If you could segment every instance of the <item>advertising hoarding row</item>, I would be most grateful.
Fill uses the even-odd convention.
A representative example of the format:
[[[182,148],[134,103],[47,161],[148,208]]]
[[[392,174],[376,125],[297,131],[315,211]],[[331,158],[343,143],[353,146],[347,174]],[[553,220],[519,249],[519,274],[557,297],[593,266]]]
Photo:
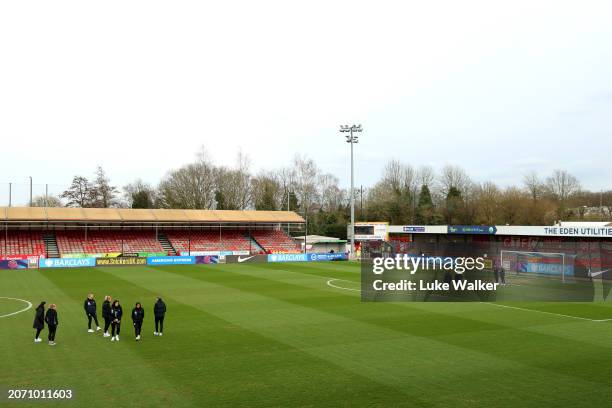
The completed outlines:
[[[150,266],[173,265],[216,264],[222,262],[228,263],[279,262],[308,262],[331,261],[348,261],[348,253],[298,253],[296,254],[241,255],[227,255],[223,256],[215,255],[169,256],[129,257],[101,257],[97,258],[89,257],[57,258],[41,258],[39,262],[33,259],[17,260],[0,260],[0,269],[53,268],[74,268],[120,266],[138,266],[146,265]]]
[[[399,234],[403,233],[420,234],[454,234],[477,235],[497,235],[520,236],[567,237],[583,237],[612,238],[612,226],[539,226],[475,225],[437,225],[433,226],[415,225],[388,226],[389,233]]]

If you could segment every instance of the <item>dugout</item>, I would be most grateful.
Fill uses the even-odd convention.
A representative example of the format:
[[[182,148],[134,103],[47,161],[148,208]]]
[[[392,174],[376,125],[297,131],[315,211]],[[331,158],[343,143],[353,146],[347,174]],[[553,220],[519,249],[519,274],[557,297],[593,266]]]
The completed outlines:
[[[347,241],[338,238],[315,235],[309,235],[305,236],[293,236],[303,250],[304,246],[304,242],[306,242],[306,252],[311,253],[342,253],[347,252]]]

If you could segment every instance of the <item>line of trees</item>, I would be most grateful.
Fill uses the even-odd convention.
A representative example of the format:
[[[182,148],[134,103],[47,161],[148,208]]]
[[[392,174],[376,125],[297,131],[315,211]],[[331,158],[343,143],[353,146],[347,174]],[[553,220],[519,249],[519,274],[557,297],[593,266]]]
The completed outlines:
[[[62,205],[74,207],[102,207],[213,209],[238,210],[292,210],[308,217],[309,233],[345,237],[349,218],[350,198],[347,190],[340,187],[338,178],[321,170],[311,158],[296,154],[289,167],[252,173],[250,159],[240,152],[233,166],[214,165],[206,151],[202,150],[193,162],[169,171],[155,187],[138,179],[120,189],[111,184],[103,169],[99,166],[91,180],[83,176],[75,176],[69,188],[58,197],[35,198],[34,205]],[[437,172],[431,167],[414,168],[408,164],[391,159],[387,164],[379,181],[370,188],[356,190],[356,220],[371,221],[387,221],[393,224],[486,224],[549,225],[558,220],[589,220],[612,219],[612,191],[592,192],[583,190],[578,180],[566,171],[557,169],[547,177],[541,179],[535,172],[525,175],[522,185],[502,188],[491,182],[475,183],[461,167],[447,165]]]
[[[382,177],[369,191],[366,207],[367,218],[371,220],[387,220],[394,224],[458,224],[481,225],[549,225],[559,220],[612,220],[612,191],[592,192],[583,190],[578,179],[564,170],[554,170],[549,176],[542,178],[535,172],[524,175],[522,185],[502,188],[490,181],[481,183],[473,182],[461,167],[447,165],[437,175],[431,167],[422,167],[416,170],[409,165],[394,160],[387,164]]]

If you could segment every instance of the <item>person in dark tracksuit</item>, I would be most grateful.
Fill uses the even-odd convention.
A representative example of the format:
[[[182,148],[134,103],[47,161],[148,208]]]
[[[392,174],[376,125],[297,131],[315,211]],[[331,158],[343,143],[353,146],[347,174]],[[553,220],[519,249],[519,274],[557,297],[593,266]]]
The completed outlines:
[[[144,310],[140,302],[137,302],[134,309],[132,311],[131,315],[133,323],[135,330],[136,341],[139,341],[141,337],[141,331],[144,318]]]
[[[504,285],[506,284],[505,277],[505,270],[502,266],[500,269],[500,276],[501,284]]]
[[[108,330],[111,324],[111,305],[112,297],[108,295],[107,295],[102,305],[102,316],[104,320],[104,332],[103,337],[110,337]]]
[[[111,310],[111,332],[112,334],[111,341],[119,341],[119,337],[121,325],[121,320],[123,312],[120,304],[118,299],[112,303]]]
[[[102,330],[99,326],[97,315],[97,307],[96,302],[92,293],[90,293],[87,298],[84,302],[84,308],[86,315],[88,319],[88,332],[93,334],[94,330],[91,328],[92,318],[95,322],[96,326],[96,331]]]
[[[154,307],[155,324],[155,328],[154,335],[157,336],[163,336],[163,326],[166,310],[166,306],[164,302],[161,297],[157,297]]]
[[[35,316],[34,320],[33,327],[36,331],[34,342],[37,343],[42,341],[40,338],[40,334],[44,328],[44,305],[47,303],[43,301],[39,305],[35,310]]]
[[[51,304],[45,316],[45,320],[47,324],[49,333],[48,332],[48,337],[49,345],[55,346],[55,337],[57,329],[59,322],[55,304]]]

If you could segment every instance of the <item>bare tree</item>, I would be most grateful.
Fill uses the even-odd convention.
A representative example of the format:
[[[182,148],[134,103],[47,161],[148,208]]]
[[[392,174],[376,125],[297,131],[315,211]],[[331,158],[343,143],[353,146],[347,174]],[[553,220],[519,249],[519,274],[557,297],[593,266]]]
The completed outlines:
[[[421,166],[417,171],[417,182],[419,187],[426,186],[431,189],[435,180],[435,173],[432,167],[428,166]]]
[[[478,219],[483,223],[491,225],[495,223],[499,213],[499,206],[501,193],[498,187],[492,182],[486,182],[474,187],[474,200],[475,208],[478,214]]]
[[[282,210],[283,194],[283,188],[274,172],[262,172],[252,178],[251,183],[252,197],[253,207],[257,210]]]
[[[312,159],[298,155],[295,155],[293,162],[293,176],[294,174],[293,184],[295,187],[295,193],[298,199],[302,211],[305,211],[311,208],[313,203],[317,201],[317,187],[316,183],[319,170],[315,163]]]
[[[541,197],[544,187],[542,182],[539,178],[537,173],[534,171],[527,173],[523,178],[523,183],[525,187],[529,193],[533,201],[537,200]]]
[[[35,207],[61,207],[62,205],[61,200],[57,197],[52,195],[48,196],[41,195],[33,197],[32,206]]]
[[[319,174],[317,183],[319,190],[318,196],[319,198],[319,204],[322,210],[331,212],[336,210],[347,202],[346,192],[339,187],[339,181],[336,176],[329,174]]]
[[[216,200],[218,209],[244,210],[250,207],[252,197],[250,167],[250,159],[240,151],[237,156],[236,168],[228,168],[222,167],[217,169],[217,183]]]
[[[450,165],[443,166],[443,168],[439,177],[439,182],[442,196],[447,196],[452,187],[460,191],[464,197],[466,197],[470,186],[472,182],[466,172],[461,167]]]
[[[160,203],[163,207],[168,208],[201,209],[213,209],[215,205],[215,191],[217,176],[215,169],[212,165],[204,161],[199,161],[169,172],[160,183],[159,187],[160,197]]]
[[[546,179],[546,185],[549,191],[559,202],[564,203],[573,194],[580,190],[580,184],[578,179],[564,170],[557,169],[553,171],[553,174]]]
[[[117,194],[117,190],[115,186],[110,185],[110,181],[102,167],[98,166],[95,173],[96,177],[91,187],[93,196],[95,197],[93,201],[93,206],[103,208],[107,208],[116,204],[115,198]]]

